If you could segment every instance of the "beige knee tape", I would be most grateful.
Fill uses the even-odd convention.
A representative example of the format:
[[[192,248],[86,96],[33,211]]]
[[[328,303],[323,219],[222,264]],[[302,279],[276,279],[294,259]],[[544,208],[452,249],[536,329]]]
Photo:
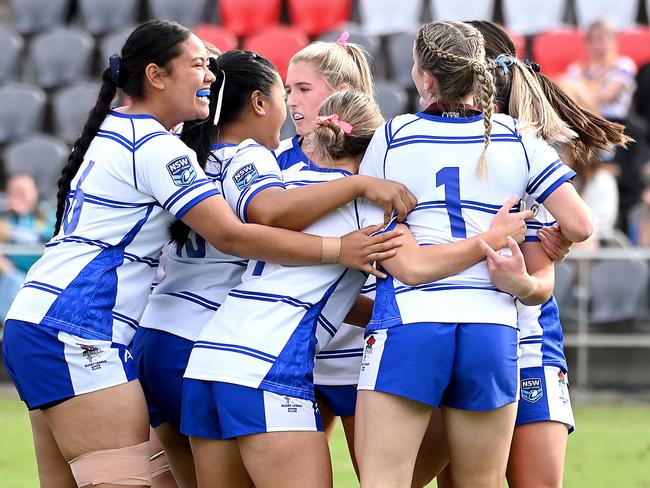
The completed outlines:
[[[149,449],[149,441],[137,445],[116,449],[94,451],[82,455],[69,462],[70,468],[79,487],[95,486],[102,483],[132,486],[151,485],[151,473]]]
[[[151,456],[150,461],[151,476],[152,480],[157,477],[171,470],[166,458],[165,451],[163,450]]]

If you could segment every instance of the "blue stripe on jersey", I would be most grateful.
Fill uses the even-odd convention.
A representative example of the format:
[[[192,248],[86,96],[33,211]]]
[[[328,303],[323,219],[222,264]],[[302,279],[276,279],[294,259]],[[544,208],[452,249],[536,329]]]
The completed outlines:
[[[22,286],[29,288],[33,288],[48,292],[53,294],[58,295],[63,292],[63,289],[46,283],[35,281],[28,281]]]
[[[430,283],[428,284],[418,285],[413,287],[405,286],[398,286],[395,290],[395,294],[405,293],[411,291],[440,291],[460,289],[482,290],[489,291],[494,291],[504,293],[493,286],[474,286],[464,285],[442,284]]]
[[[459,124],[472,123],[483,120],[483,115],[481,114],[469,117],[447,117],[430,114],[423,112],[419,112],[415,114],[415,115],[421,118],[438,122]]]
[[[322,351],[317,354],[316,359],[334,359],[342,357],[355,357],[362,356],[365,348],[350,348],[348,349],[342,349],[326,351]]]
[[[125,259],[131,262],[136,262],[148,265],[150,267],[156,268],[159,264],[159,260],[154,258],[148,257],[141,257],[136,255],[132,253],[124,252]]]
[[[337,331],[336,327],[330,322],[321,314],[322,315],[319,315],[317,320],[318,324],[322,326],[333,338]]]
[[[188,193],[205,184],[211,184],[207,178],[202,178],[195,181],[190,185],[186,187],[183,187],[173,193],[163,204],[163,208],[169,211],[172,205]]]
[[[178,292],[169,292],[164,294],[192,302],[197,304],[203,307],[214,311],[218,310],[221,305],[217,302],[209,300],[204,297],[188,291],[180,291]]]
[[[308,302],[301,301],[290,296],[244,290],[232,289],[228,295],[237,298],[262,301],[275,302],[282,302],[292,306],[304,308],[308,310],[315,305]]]
[[[147,142],[156,137],[164,135],[169,135],[169,133],[165,131],[158,131],[156,132],[150,133],[144,136],[140,139],[134,143],[133,148],[134,148],[134,152],[139,149]]]
[[[197,196],[184,205],[175,215],[177,219],[181,219],[185,214],[188,211],[194,206],[201,201],[206,199],[212,196],[220,195],[219,190],[215,187],[211,185],[211,188]]]
[[[372,283],[374,284],[364,285],[361,289],[361,294],[366,294],[376,290],[377,286],[376,283]]]
[[[113,318],[118,321],[125,323],[135,330],[137,330],[138,326],[139,326],[139,322],[136,320],[123,314],[113,311],[112,314]]]
[[[541,242],[541,240],[539,237],[535,236],[525,236],[524,241],[525,242]]]
[[[573,170],[564,175],[555,182],[550,186],[536,199],[540,204],[544,202],[546,198],[562,184],[571,179],[577,174]]]
[[[497,205],[480,202],[469,200],[461,200],[460,202],[461,208],[475,210],[492,214],[496,214],[501,207]],[[412,212],[428,209],[437,208],[446,208],[446,202],[443,200],[436,200],[434,201],[427,201],[418,203]],[[512,213],[517,210],[511,210]]]
[[[548,176],[559,168],[563,166],[563,163],[558,159],[552,163],[547,166],[526,188],[526,193],[533,194],[537,188],[541,185],[546,178]]]
[[[97,133],[96,137],[109,139],[114,141],[126,148],[129,152],[133,152],[130,142],[122,137],[122,136],[116,133],[101,130]],[[119,135],[119,138],[115,137]]]
[[[521,145],[525,158],[527,166],[528,171],[530,171],[530,163],[525,146],[522,141],[521,137],[516,129],[516,126],[518,122],[516,119],[513,119],[515,123],[515,128],[512,128],[501,122],[494,120],[492,122],[499,125],[503,127],[510,132],[516,137],[517,137]]]
[[[342,354],[331,356],[321,356],[319,353],[316,357],[316,359],[322,360],[335,359],[350,358],[357,357],[361,357],[363,356],[363,352],[358,352],[360,353],[354,353]]]
[[[275,175],[268,175],[268,176],[258,179],[258,182],[263,179],[267,179],[276,180],[255,188],[252,192],[245,192],[240,195],[237,205],[237,209],[238,215],[241,215],[242,221],[248,224],[248,216],[247,212],[249,204],[256,194],[266,189],[273,187],[280,187],[284,190],[285,186],[281,179]],[[244,198],[245,193],[249,194]]]
[[[394,140],[388,148],[389,150],[408,145],[417,144],[446,144],[444,145],[453,144],[459,145],[476,144],[483,144],[485,139],[473,139],[469,137],[457,140],[444,139],[438,140],[426,139],[421,135],[419,139],[403,142],[395,142]],[[513,142],[520,143],[520,141],[516,138],[508,136],[500,136],[496,135],[490,137],[491,142]]]
[[[84,203],[88,202],[115,208],[135,208],[146,207],[150,205],[158,205],[157,201],[152,201],[140,203],[124,202],[110,199],[91,194],[84,192]],[[68,193],[68,197],[74,197],[76,193],[76,190],[72,190]]]
[[[111,247],[111,244],[103,241],[90,239],[77,235],[71,235],[52,242],[47,243],[45,246],[47,248],[57,246],[63,243],[67,242],[82,243],[99,247],[105,249]]]
[[[247,355],[266,362],[273,363],[277,359],[276,357],[261,351],[247,347],[234,344],[218,343],[206,341],[195,341],[193,348],[200,348],[220,350],[242,354]]]

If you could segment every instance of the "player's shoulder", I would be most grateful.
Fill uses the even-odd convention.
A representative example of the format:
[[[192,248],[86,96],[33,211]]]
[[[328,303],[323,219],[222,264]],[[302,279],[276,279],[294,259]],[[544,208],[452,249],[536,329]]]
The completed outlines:
[[[277,158],[284,156],[286,156],[288,152],[293,152],[295,148],[295,144],[297,143],[297,136],[296,136],[282,140],[277,148],[273,152],[274,156]]]

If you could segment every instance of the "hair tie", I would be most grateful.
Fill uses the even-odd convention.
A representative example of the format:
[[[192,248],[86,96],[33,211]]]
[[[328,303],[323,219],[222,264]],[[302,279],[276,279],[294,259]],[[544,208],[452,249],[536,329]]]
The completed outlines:
[[[541,65],[527,58],[524,62],[527,67],[533,71],[539,73],[541,70]]]
[[[509,74],[509,67],[515,63],[515,59],[509,54],[502,53],[497,56],[494,61],[503,71],[506,76]]]
[[[326,116],[316,116],[316,123],[320,125],[324,125],[328,122],[338,126],[346,134],[351,134],[353,127],[352,125],[340,119],[338,114],[334,114]]]
[[[226,77],[224,70],[220,70],[223,76],[223,80],[218,94],[217,100],[217,104],[213,121],[213,125],[217,125],[219,121],[222,104],[223,97]]]
[[[120,71],[122,68],[122,59],[119,54],[113,54],[108,60],[108,66],[111,70],[111,79],[115,85],[119,88],[120,86]]]
[[[346,44],[350,36],[349,32],[346,30],[342,32],[339,37],[335,42],[337,44],[342,46]]]

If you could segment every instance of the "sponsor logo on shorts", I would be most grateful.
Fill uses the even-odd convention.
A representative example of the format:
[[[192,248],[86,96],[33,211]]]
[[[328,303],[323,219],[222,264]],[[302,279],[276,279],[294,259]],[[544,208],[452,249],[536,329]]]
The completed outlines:
[[[169,162],[166,166],[171,177],[175,185],[180,186],[189,186],[196,178],[197,174],[188,156],[182,156]]]
[[[244,166],[237,171],[233,176],[233,180],[240,191],[241,191],[248,187],[258,178],[259,174],[254,164],[251,163]]]
[[[103,354],[103,350],[99,346],[91,345],[79,344],[81,350],[81,354],[88,362],[84,367],[89,367],[93,370],[101,369],[101,365],[107,361],[103,360],[100,360]]]
[[[521,380],[521,397],[522,399],[531,403],[535,403],[540,400],[543,396],[543,389],[542,382],[541,378],[530,378]]]
[[[558,384],[560,393],[558,398],[564,403],[562,404],[567,404],[569,401],[566,382],[566,378],[564,373],[561,369],[558,372]]]
[[[372,354],[373,350],[373,346],[376,342],[374,335],[370,335],[366,340],[366,345],[365,345],[363,357],[361,367],[361,371],[365,371],[366,367],[370,365],[370,362],[368,358]]]
[[[299,409],[303,407],[303,405],[299,403],[297,403],[295,399],[291,398],[292,397],[285,396],[284,399],[285,400],[281,405],[282,408],[286,408],[288,413],[297,413]]]

